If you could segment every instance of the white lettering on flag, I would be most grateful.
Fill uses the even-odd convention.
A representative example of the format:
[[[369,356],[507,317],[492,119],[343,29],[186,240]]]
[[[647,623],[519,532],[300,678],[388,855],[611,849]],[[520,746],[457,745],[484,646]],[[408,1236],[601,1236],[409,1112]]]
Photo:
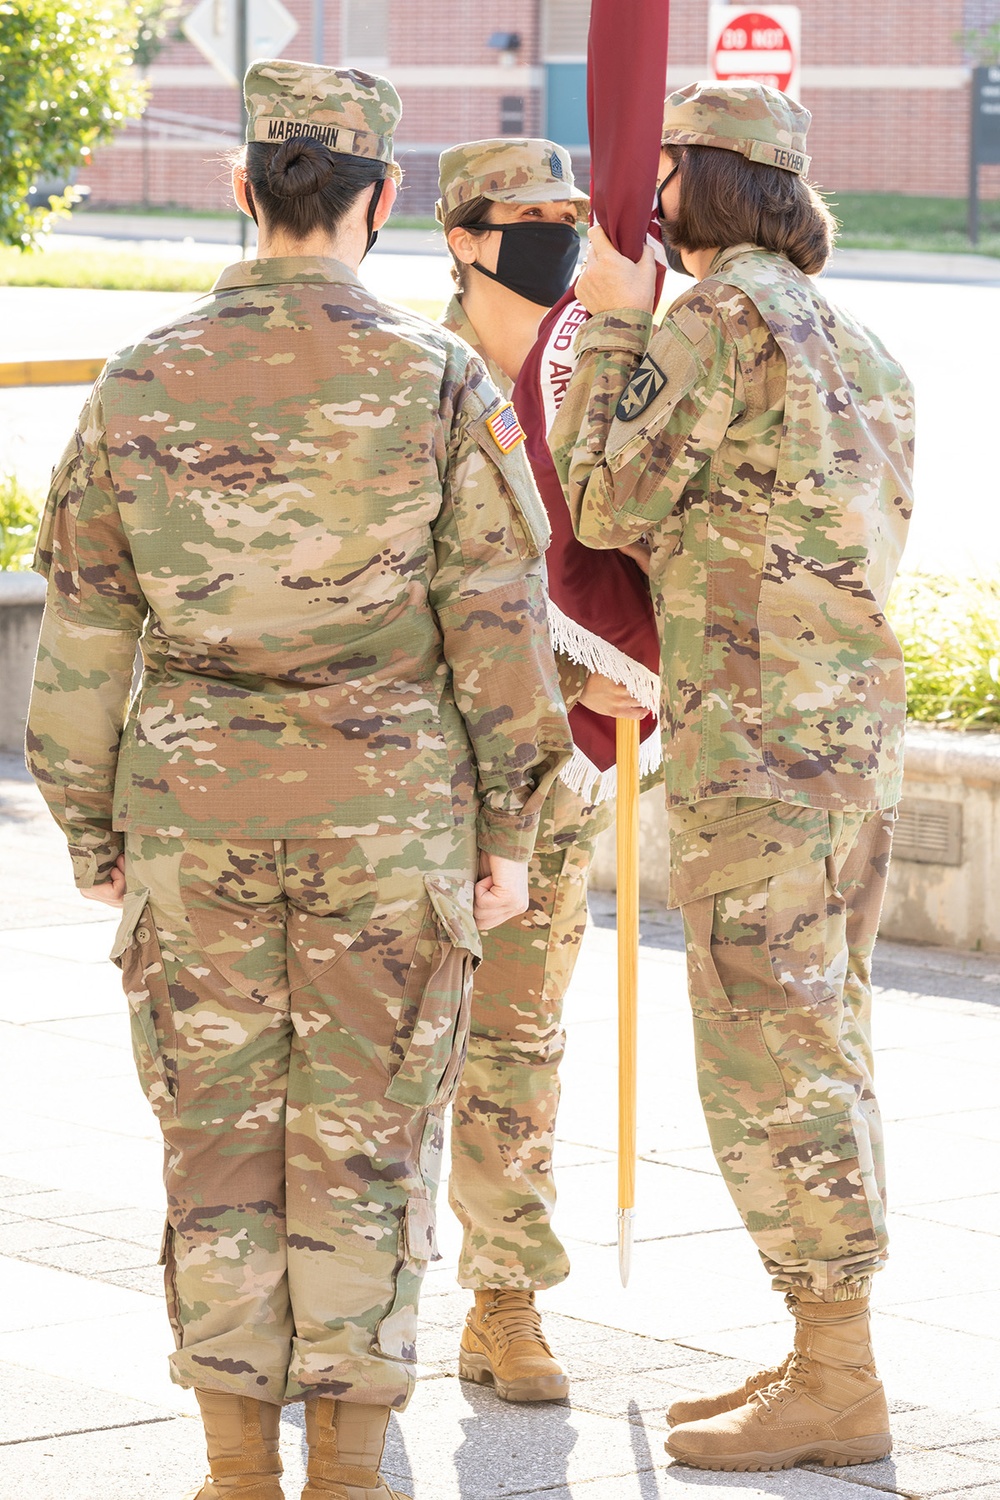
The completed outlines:
[[[539,366],[540,382],[546,433],[550,431],[569,384],[577,362],[574,346],[576,333],[588,317],[587,311],[579,301],[569,303],[550,331]]]

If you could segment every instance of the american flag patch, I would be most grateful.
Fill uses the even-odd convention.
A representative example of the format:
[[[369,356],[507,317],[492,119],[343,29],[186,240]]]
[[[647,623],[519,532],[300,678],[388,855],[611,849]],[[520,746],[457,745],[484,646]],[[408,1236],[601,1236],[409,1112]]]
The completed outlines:
[[[486,418],[486,425],[495,443],[502,453],[507,454],[525,440],[525,435],[512,404],[508,402]]]

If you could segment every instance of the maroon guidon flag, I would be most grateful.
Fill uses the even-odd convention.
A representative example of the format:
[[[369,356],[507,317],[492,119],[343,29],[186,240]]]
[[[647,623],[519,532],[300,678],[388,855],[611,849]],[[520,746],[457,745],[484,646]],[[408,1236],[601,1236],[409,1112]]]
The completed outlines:
[[[547,555],[552,643],[560,652],[623,685],[651,711],[641,725],[640,770],[645,776],[660,765],[661,747],[655,712],[659,689],[659,641],[646,577],[635,561],[618,552],[589,550],[576,540],[546,438],[574,370],[573,338],[589,315],[571,289],[541,322],[537,341],[521,369],[512,397],[527,439],[528,456],[551,523],[552,539]],[[648,235],[658,254],[657,295],[662,284],[664,259],[655,217],[655,196],[666,76],[669,0],[592,0],[588,50],[588,116],[592,165],[592,216],[620,252],[638,262]],[[576,752],[562,774],[569,785],[593,801],[615,795],[616,721],[577,704],[569,714]]]

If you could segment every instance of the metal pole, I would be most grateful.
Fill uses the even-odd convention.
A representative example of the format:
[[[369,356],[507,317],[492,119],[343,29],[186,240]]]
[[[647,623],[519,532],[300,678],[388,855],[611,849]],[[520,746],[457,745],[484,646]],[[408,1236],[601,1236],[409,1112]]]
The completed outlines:
[[[979,237],[978,162],[978,131],[977,127],[980,85],[980,69],[974,68],[971,73],[970,92],[969,163],[968,212],[968,234],[971,245],[977,245]]]
[[[325,0],[313,0],[312,21],[312,28],[313,38],[312,42],[313,60],[316,64],[324,64],[325,42],[324,26],[325,20]]]
[[[639,940],[639,769],[640,721],[620,719],[616,721],[617,807],[616,811],[617,879],[619,1111],[618,1150],[618,1245],[621,1285],[628,1285],[631,1262],[633,1224],[635,1215],[638,944]]]
[[[236,67],[239,95],[240,127],[240,141],[246,141],[247,115],[244,96],[243,82],[248,66],[248,0],[236,0]],[[240,235],[241,259],[246,259],[248,238],[248,220],[246,215],[240,212]]]

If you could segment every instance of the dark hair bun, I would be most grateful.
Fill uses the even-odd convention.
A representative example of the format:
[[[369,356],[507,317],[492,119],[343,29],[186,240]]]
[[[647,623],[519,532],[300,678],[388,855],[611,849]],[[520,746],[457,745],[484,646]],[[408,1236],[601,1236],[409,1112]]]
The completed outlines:
[[[282,143],[274,152],[267,165],[267,179],[269,188],[274,195],[281,198],[297,198],[317,193],[329,184],[335,174],[335,162],[329,150],[317,142],[304,137],[292,137]]]

